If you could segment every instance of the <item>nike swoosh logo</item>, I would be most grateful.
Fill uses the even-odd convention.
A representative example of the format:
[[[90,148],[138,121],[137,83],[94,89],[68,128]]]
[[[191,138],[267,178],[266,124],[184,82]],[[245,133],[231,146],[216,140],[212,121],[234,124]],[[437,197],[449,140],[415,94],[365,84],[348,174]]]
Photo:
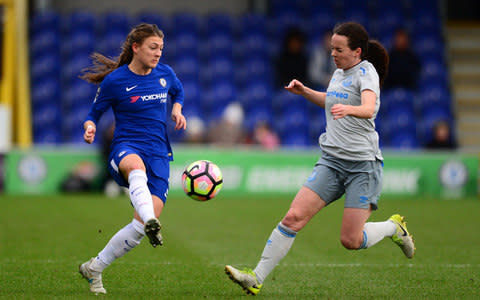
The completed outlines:
[[[130,87],[126,87],[126,90],[127,92],[137,87],[137,85]]]
[[[403,232],[403,236],[408,236],[408,235],[406,231],[403,227],[403,226],[400,225],[400,227]]]

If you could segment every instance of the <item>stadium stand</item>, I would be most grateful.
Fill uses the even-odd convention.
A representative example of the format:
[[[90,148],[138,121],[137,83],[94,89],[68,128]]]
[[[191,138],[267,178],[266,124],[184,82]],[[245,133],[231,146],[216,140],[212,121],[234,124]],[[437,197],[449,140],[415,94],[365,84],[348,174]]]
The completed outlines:
[[[185,115],[202,117],[207,124],[219,116],[222,107],[234,101],[239,101],[247,113],[244,126],[248,132],[258,120],[266,120],[281,135],[283,145],[296,146],[312,146],[317,144],[317,135],[324,131],[325,121],[322,111],[311,107],[306,100],[272,88],[272,59],[278,52],[284,32],[290,25],[296,25],[306,32],[308,40],[333,27],[337,21],[355,20],[365,25],[372,38],[377,38],[388,47],[395,29],[401,26],[410,29],[415,50],[423,62],[418,90],[399,89],[382,91],[382,104],[377,123],[383,147],[417,149],[427,142],[432,124],[439,119],[454,123],[441,20],[438,9],[431,9],[430,0],[414,5],[412,1],[401,1],[394,6],[388,1],[370,1],[361,9],[349,2],[304,0],[300,1],[271,0],[267,15],[256,12],[234,15],[218,11],[201,16],[190,12],[173,13],[169,15],[157,14],[151,11],[129,14],[119,11],[97,14],[87,11],[78,11],[68,14],[49,10],[35,13],[31,19],[30,36],[31,71],[34,143],[81,143],[81,119],[95,95],[95,87],[89,87],[78,79],[81,70],[90,64],[89,55],[94,51],[113,57],[119,54],[121,44],[131,25],[141,22],[156,23],[165,33],[166,47],[161,61],[172,66],[184,84],[186,101]],[[182,142],[183,134],[173,134],[172,142]]]

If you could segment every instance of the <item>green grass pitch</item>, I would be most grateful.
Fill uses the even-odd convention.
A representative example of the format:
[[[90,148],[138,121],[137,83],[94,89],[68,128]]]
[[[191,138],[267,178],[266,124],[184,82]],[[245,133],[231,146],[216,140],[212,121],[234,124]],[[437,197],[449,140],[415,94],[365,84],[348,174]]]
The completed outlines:
[[[226,192],[206,203],[196,202],[179,193],[171,194],[161,218],[165,243],[163,247],[154,248],[145,240],[135,249],[112,264],[103,274],[103,283],[109,294],[102,296],[93,296],[78,272],[78,265],[98,253],[113,234],[131,220],[133,211],[126,197],[108,198],[98,195],[25,196],[0,196],[0,299],[150,299],[247,299],[240,287],[232,283],[224,273],[224,264],[231,264],[238,267],[254,267],[272,230],[281,219],[288,208],[293,195],[266,198],[257,196],[233,197]],[[383,220],[397,212],[406,215],[409,229],[416,240],[417,254],[412,260],[406,259],[399,248],[387,239],[368,250],[350,251],[343,249],[339,241],[339,234],[343,200],[336,203],[320,212],[297,237],[291,251],[267,279],[257,299],[480,299],[480,199],[444,200],[418,199],[382,199],[370,220]]]

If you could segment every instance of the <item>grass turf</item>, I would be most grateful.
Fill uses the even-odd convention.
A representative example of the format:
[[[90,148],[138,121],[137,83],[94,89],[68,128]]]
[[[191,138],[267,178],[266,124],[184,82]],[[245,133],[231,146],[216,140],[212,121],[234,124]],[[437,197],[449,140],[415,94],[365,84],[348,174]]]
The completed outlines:
[[[408,226],[416,241],[417,255],[411,260],[406,259],[399,248],[387,239],[367,250],[347,251],[340,246],[339,237],[343,200],[338,202],[320,212],[297,237],[291,251],[267,279],[257,298],[264,299],[480,299],[480,217],[480,201],[473,199],[453,201],[430,199],[385,199],[380,202],[380,211],[374,212],[370,220],[375,221],[383,220],[397,212],[407,216]],[[165,246],[153,249],[146,240],[130,253],[118,260],[105,270],[102,281],[109,294],[101,297],[115,299],[246,299],[243,291],[229,280],[223,270],[225,263],[240,267],[254,267],[273,228],[280,221],[290,204],[291,196],[265,198],[259,197],[231,197],[226,193],[207,203],[199,203],[179,194],[172,194],[161,217]],[[78,272],[78,265],[98,253],[114,233],[131,220],[133,211],[127,198],[108,198],[98,195],[21,196],[0,196],[2,210],[0,218],[0,299],[80,299],[97,298],[88,291],[88,285]]]

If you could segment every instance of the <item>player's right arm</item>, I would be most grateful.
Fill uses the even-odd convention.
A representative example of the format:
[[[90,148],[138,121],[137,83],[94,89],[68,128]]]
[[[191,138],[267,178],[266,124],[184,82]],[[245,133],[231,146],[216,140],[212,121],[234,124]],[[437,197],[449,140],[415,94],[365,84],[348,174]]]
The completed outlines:
[[[295,79],[293,79],[285,88],[286,90],[295,94],[300,95],[304,97],[311,102],[323,108],[325,108],[326,93],[324,92],[319,92],[307,87],[301,82]]]
[[[88,120],[84,122],[84,131],[85,129],[84,138],[85,142],[89,143],[89,144],[93,143],[95,136],[96,131],[96,127],[95,123],[92,122],[94,121]]]
[[[97,91],[95,98],[90,108],[90,110],[83,124],[84,130],[84,138],[85,142],[90,144],[94,141],[96,130],[96,125],[102,115],[111,105],[112,98],[109,92],[110,88],[108,85],[108,80],[104,79]]]

